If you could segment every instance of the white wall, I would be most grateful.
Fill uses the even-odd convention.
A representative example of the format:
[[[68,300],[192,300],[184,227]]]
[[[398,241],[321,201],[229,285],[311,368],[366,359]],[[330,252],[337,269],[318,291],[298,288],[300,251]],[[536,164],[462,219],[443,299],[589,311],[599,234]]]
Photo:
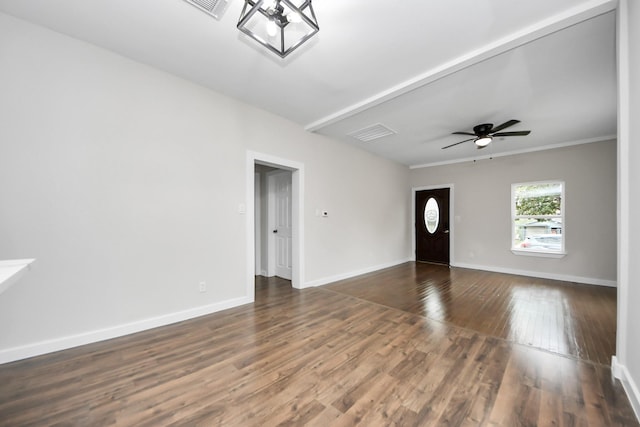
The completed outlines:
[[[629,54],[630,66],[629,73],[631,77],[629,92],[630,98],[630,116],[629,155],[629,182],[633,185],[630,189],[629,231],[630,251],[629,255],[630,265],[629,275],[630,281],[627,305],[633,309],[629,311],[628,330],[630,334],[628,359],[630,371],[636,380],[636,384],[640,385],[640,327],[640,313],[637,309],[640,305],[640,248],[637,243],[640,238],[640,167],[640,123],[638,119],[640,115],[640,29],[637,25],[640,21],[640,5],[638,1],[628,1],[630,15],[629,22],[634,23],[629,26]]]
[[[298,125],[93,46],[0,14],[0,194],[0,259],[37,258],[32,271],[0,297],[0,362],[125,333],[247,302],[246,286],[247,260],[246,218],[237,208],[246,201],[246,152],[252,150],[305,164],[305,283],[318,283],[334,277],[409,259],[408,168],[303,130]],[[316,207],[331,211],[330,218],[315,217]],[[198,293],[198,282],[207,281],[208,292]]]
[[[640,3],[634,0],[621,0],[619,7],[618,37],[619,47],[618,63],[619,73],[619,207],[620,258],[619,263],[620,287],[618,293],[618,328],[616,357],[613,364],[615,375],[621,379],[637,415],[640,419],[640,327],[640,310],[640,249],[637,243],[640,238],[640,185],[640,170],[638,166],[640,159],[640,94],[640,29],[637,24],[640,20]]]
[[[449,165],[415,169],[411,171],[411,186],[416,187],[454,183],[454,198],[453,265],[555,278],[595,284],[616,285],[616,142],[610,141],[568,147],[550,150]],[[511,237],[511,183],[554,180],[565,181],[565,241],[567,256],[559,259],[515,255],[510,251]]]

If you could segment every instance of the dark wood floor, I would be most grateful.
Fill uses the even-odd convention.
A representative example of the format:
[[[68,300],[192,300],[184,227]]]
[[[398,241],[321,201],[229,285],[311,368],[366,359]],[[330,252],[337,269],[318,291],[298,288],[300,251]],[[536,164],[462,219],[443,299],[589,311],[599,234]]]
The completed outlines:
[[[520,276],[449,267],[440,265],[421,263],[408,263],[399,266],[328,285],[325,288],[412,313],[518,343],[535,347],[557,353],[608,365],[615,352],[616,324],[616,289]]]
[[[610,369],[604,364],[538,349],[451,323],[443,307],[441,320],[430,319],[427,312],[400,309],[346,294],[345,289],[355,292],[356,284],[352,281],[320,288],[297,291],[281,279],[259,279],[255,303],[181,323],[101,343],[0,366],[0,426],[61,425],[96,426],[109,425],[140,426],[196,425],[209,426],[272,426],[276,425],[345,426],[421,425],[432,426],[599,426],[638,425],[620,384],[612,379]],[[401,281],[385,270],[379,274],[393,287]],[[406,275],[406,266],[400,266],[397,276]],[[475,320],[480,324],[486,319],[487,311]],[[421,275],[421,267],[414,268],[416,277]]]

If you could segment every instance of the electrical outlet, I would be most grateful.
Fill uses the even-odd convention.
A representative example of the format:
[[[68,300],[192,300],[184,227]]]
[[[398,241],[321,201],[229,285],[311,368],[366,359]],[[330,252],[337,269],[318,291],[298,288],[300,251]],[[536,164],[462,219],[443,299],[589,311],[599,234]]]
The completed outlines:
[[[207,288],[206,287],[206,282],[203,281],[199,283],[199,292],[206,292]]]

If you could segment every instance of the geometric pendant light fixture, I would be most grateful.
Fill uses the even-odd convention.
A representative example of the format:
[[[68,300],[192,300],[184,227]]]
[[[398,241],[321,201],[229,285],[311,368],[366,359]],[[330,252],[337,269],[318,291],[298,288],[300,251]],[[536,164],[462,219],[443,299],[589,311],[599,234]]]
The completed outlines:
[[[319,31],[317,20],[310,0],[246,0],[237,26],[238,29],[258,42],[272,52],[284,58]]]

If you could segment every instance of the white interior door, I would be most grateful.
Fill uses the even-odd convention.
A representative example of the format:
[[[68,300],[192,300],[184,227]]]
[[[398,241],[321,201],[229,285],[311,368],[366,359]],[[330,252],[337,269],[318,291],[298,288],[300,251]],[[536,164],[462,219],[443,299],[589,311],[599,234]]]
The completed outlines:
[[[290,171],[282,171],[272,175],[273,183],[275,207],[274,224],[272,231],[275,244],[275,272],[276,276],[291,280],[292,276],[292,176]]]

